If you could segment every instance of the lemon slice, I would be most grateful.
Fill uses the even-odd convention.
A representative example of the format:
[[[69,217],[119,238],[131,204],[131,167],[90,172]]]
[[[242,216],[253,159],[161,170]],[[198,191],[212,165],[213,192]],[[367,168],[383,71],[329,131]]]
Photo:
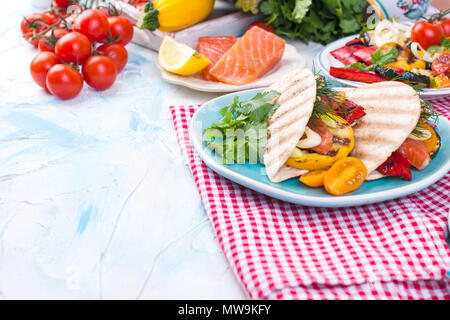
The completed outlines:
[[[168,36],[165,36],[159,49],[158,60],[161,67],[167,71],[173,73],[185,76],[194,74],[205,68],[211,62],[208,59],[188,46],[182,43],[176,41],[172,38]]]

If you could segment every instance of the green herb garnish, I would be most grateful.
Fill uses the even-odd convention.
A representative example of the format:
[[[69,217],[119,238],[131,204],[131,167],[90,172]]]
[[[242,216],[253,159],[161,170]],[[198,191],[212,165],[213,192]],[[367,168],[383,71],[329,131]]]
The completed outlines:
[[[414,134],[420,136],[422,133],[420,123],[433,123],[437,125],[439,121],[439,114],[435,109],[433,105],[427,100],[420,97],[421,108],[421,112],[419,120],[416,126],[412,132],[412,134]],[[419,86],[411,84],[409,84],[416,92],[420,93],[424,88],[423,86]]]
[[[375,70],[377,66],[383,66],[387,64],[395,61],[398,55],[398,51],[397,48],[392,48],[389,52],[385,53],[379,49],[378,49],[371,55],[371,59],[373,63],[372,65],[367,66],[363,63],[361,62],[357,62],[352,64],[345,67],[347,69],[358,69],[362,71],[373,71]]]
[[[245,163],[247,160],[253,163],[261,162],[264,152],[267,140],[268,127],[267,122],[278,106],[276,100],[281,93],[273,90],[259,93],[249,100],[245,101],[241,101],[236,96],[232,102],[220,110],[222,116],[217,123],[212,124],[208,129],[204,130],[203,135],[204,143],[220,156],[223,163],[227,164],[234,163]]]
[[[326,79],[322,75],[315,74],[316,84],[316,99],[313,106],[312,117],[322,118],[327,117],[333,119],[330,114],[336,115],[336,111],[330,106],[335,105],[340,105],[342,102],[338,92],[330,87]]]
[[[277,34],[284,35],[294,38],[299,38],[307,42],[312,41],[319,42],[323,44],[329,43],[344,36],[360,32],[365,23],[363,20],[364,10],[367,4],[367,0],[256,0],[232,0],[236,6],[244,11],[250,11],[253,13],[261,13],[265,16],[265,20],[273,26]]]

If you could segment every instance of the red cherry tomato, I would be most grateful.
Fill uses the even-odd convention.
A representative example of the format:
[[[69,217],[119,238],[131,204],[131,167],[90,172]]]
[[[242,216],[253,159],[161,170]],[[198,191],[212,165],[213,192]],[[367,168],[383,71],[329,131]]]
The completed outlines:
[[[53,0],[53,5],[56,7],[60,7],[67,8],[71,2],[70,0]]]
[[[39,41],[38,47],[40,52],[48,51],[53,52],[54,52],[56,43],[61,37],[69,33],[70,31],[66,29],[56,28],[55,29],[47,31],[43,37]]]
[[[30,65],[30,72],[32,77],[37,84],[43,88],[47,90],[46,83],[46,77],[49,69],[55,65],[60,63],[53,52],[42,52],[35,56]]]
[[[134,6],[140,11],[142,11],[143,6],[149,1],[140,1]]]
[[[450,19],[445,17],[443,17],[441,21],[436,21],[433,23],[440,25],[443,30],[445,37],[450,37]]]
[[[135,7],[140,11],[141,11],[143,6],[149,1],[145,0],[131,0],[129,1],[130,5],[131,5]]]
[[[111,35],[113,39],[120,39],[116,42],[125,46],[132,40],[133,34],[133,26],[131,22],[125,17],[121,16],[115,16],[107,18],[109,25]]]
[[[247,31],[252,28],[252,27],[257,26],[269,32],[275,33],[275,31],[272,25],[268,24],[264,21],[255,21],[248,26],[246,30]]]
[[[55,53],[58,58],[62,61],[66,63],[72,63],[82,64],[88,59],[91,54],[92,50],[90,42],[86,36],[80,33],[76,32],[70,32],[62,37],[56,42],[55,49]]]
[[[444,35],[443,29],[440,25],[431,23],[426,21],[418,21],[413,27],[411,31],[411,40],[414,42],[418,42],[425,50],[434,45],[440,45],[443,39]]]
[[[58,64],[52,67],[51,67],[47,74],[46,80],[46,84],[49,91],[54,95],[61,99],[69,99],[73,98],[79,94],[82,89],[83,85],[83,79],[80,73],[68,66],[63,64]]]
[[[118,43],[115,43],[111,44],[107,44],[103,45],[98,48],[97,49],[98,52],[102,52],[104,56],[109,57],[113,62],[116,68],[117,72],[117,73],[121,72],[127,63],[128,59],[128,53],[125,47],[122,45]]]
[[[115,66],[113,62],[110,58],[103,56],[91,56],[86,62],[83,66],[82,70],[84,79],[88,85],[96,90],[101,91],[105,90],[111,87],[115,81],[117,76],[117,72]]]
[[[97,42],[105,39],[108,34],[108,29],[109,27],[108,20],[104,13],[98,10],[91,9],[87,9],[82,12],[75,20],[73,30],[81,33],[85,35],[89,40],[93,42]]]
[[[48,11],[43,13],[43,16],[46,21],[48,21],[49,25],[52,25],[56,23],[60,20],[60,17],[56,14],[53,12]]]
[[[33,40],[31,38],[39,34],[44,32],[49,27],[47,26],[51,24],[49,18],[41,13],[32,13],[23,18],[21,25],[21,31],[24,38],[30,42],[33,46],[37,48],[39,40],[38,38]]]

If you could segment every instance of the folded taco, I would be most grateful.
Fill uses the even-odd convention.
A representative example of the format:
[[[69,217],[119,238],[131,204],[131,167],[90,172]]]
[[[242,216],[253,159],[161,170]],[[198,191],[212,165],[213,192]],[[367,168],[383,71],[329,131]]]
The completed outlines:
[[[432,125],[427,122],[437,115],[432,106],[420,98],[416,91],[410,86],[400,82],[388,81],[364,86],[347,92],[347,97],[356,103],[364,106],[366,114],[354,128],[354,137],[357,142],[354,147],[351,155],[360,159],[364,162],[368,174],[366,180],[372,180],[381,178],[385,176],[401,176],[408,180],[412,179],[410,165],[419,170],[424,169],[429,163],[433,154],[437,152],[440,145],[440,140]]]
[[[328,88],[324,79],[313,75],[311,71],[305,69],[290,74],[287,78],[272,85],[268,90],[275,90],[281,93],[277,101],[278,107],[268,122],[268,136],[266,149],[264,155],[264,162],[269,179],[273,182],[280,182],[291,178],[300,176],[310,171],[329,169],[337,160],[347,157],[354,145],[353,131],[350,123],[355,119],[351,118],[352,111],[359,110],[358,118],[364,115],[361,107],[346,99],[344,94]],[[349,111],[344,114],[343,109]]]

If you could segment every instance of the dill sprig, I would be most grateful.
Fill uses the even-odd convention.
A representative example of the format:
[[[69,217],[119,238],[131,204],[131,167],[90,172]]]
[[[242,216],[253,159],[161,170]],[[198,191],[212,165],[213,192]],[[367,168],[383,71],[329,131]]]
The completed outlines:
[[[413,134],[420,135],[421,133],[420,123],[427,123],[431,122],[437,125],[439,121],[439,114],[431,103],[427,100],[420,97],[421,108],[421,112],[419,120],[416,126],[412,132]],[[423,87],[418,87],[412,86],[414,90],[419,93],[423,90]]]
[[[421,98],[421,113],[420,117],[419,122],[431,122],[435,124],[437,124],[439,120],[439,114],[435,109],[433,105],[427,100]]]
[[[321,118],[326,117],[332,118],[330,114],[336,115],[336,110],[332,109],[332,105],[342,105],[342,100],[338,92],[330,87],[326,79],[322,76],[316,73],[315,72],[316,88],[316,99],[314,103],[312,114],[313,117]]]

